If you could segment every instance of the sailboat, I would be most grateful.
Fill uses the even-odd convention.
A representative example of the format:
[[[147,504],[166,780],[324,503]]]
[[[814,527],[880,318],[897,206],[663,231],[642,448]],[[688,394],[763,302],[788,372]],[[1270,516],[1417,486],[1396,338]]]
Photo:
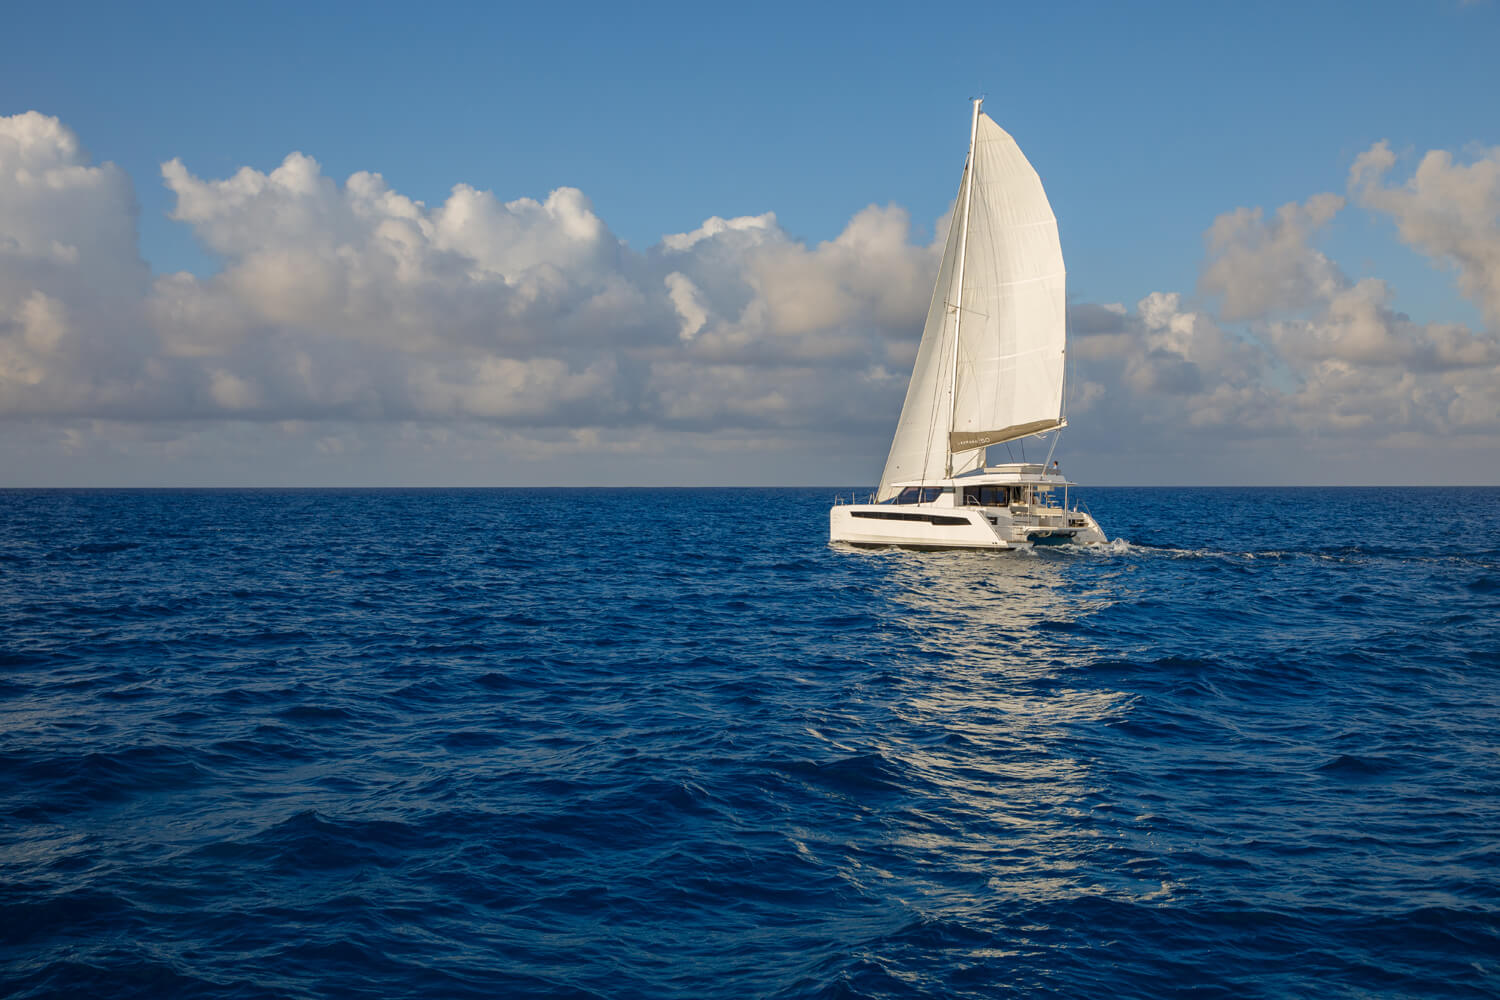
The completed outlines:
[[[836,502],[830,511],[830,540],[859,546],[1007,549],[1070,543],[1103,543],[1107,539],[1090,512],[1068,504],[1070,486],[1049,452],[1045,462],[987,465],[988,448],[1036,436],[1059,432],[1066,424],[1063,408],[1066,325],[1065,274],[1056,221],[1039,178],[1012,137],[981,111],[982,100],[974,100],[968,154],[940,268],[908,390],[878,489],[867,503]]]

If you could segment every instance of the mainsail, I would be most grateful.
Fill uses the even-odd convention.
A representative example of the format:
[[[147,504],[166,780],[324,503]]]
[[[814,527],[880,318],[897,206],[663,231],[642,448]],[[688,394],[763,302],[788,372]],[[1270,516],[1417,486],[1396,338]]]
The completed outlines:
[[[897,493],[896,483],[943,479],[979,467],[986,447],[1061,426],[1065,339],[1065,273],[1055,219],[1038,176],[1011,136],[976,107],[972,149],[965,167],[941,265],[912,376],[876,498],[882,501]]]

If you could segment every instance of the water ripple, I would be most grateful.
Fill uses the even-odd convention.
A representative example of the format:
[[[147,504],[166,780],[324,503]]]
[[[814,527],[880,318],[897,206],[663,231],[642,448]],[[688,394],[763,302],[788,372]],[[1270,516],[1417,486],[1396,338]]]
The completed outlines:
[[[1500,528],[1499,490],[1316,490],[1091,490],[1088,502],[1118,539],[1101,549],[1024,555],[850,551],[825,544],[827,490],[454,491],[0,491],[0,978],[6,996],[565,997],[1475,997],[1500,995]],[[1430,526],[1414,539],[1394,521],[1396,509]]]

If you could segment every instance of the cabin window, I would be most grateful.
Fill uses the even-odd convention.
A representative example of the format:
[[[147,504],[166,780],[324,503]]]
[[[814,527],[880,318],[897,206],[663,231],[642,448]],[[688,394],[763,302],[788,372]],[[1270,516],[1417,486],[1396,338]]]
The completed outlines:
[[[966,486],[963,491],[964,505],[1007,506],[1009,501],[1009,495],[1008,488],[1004,486]]]
[[[934,486],[930,487],[905,487],[896,497],[894,502],[898,504],[909,504],[930,503],[934,501],[945,491],[940,487]]]

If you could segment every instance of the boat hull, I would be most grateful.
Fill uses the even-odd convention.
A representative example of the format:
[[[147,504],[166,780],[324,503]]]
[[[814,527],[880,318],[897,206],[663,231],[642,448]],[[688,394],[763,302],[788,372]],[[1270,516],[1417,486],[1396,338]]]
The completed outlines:
[[[1000,537],[983,513],[977,509],[936,508],[926,505],[897,505],[848,504],[834,506],[830,511],[830,540],[859,546],[937,549],[970,548],[1002,550],[1017,547]]]
[[[861,547],[895,547],[915,549],[977,549],[1002,550],[1071,544],[1105,543],[1105,536],[1091,516],[1082,511],[1032,507],[1018,510],[978,506],[950,507],[931,505],[869,504],[837,504],[830,509],[830,541]]]

